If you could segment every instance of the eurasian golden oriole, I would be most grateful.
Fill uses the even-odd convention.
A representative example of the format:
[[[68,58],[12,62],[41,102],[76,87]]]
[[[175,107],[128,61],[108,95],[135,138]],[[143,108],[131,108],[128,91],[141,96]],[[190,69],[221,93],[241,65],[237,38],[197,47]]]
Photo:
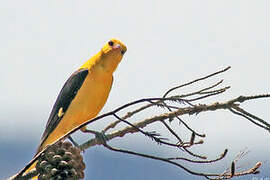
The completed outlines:
[[[78,70],[73,73],[65,83],[59,94],[51,112],[39,145],[38,148],[37,153],[43,150],[46,146],[55,142],[64,135],[76,127],[77,127],[88,120],[96,117],[106,102],[113,82],[113,74],[127,49],[125,45],[120,41],[116,39],[112,39],[106,43],[99,52],[83,64]],[[34,168],[36,163],[34,163],[27,171],[27,172]],[[80,130],[86,131],[85,127]]]

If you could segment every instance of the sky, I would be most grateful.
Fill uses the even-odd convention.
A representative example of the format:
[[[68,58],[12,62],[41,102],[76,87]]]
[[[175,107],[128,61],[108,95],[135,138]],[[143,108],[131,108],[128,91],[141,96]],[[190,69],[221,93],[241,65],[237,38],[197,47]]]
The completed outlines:
[[[44,128],[53,104],[65,80],[84,62],[100,50],[103,45],[111,38],[118,38],[127,45],[128,50],[114,75],[114,83],[108,101],[101,113],[107,112],[125,103],[145,97],[160,97],[167,89],[222,69],[228,66],[232,67],[229,71],[212,80],[197,84],[198,89],[224,78],[224,86],[231,86],[228,92],[216,98],[212,98],[209,103],[228,100],[242,95],[269,94],[270,24],[268,20],[270,2],[266,0],[257,1],[245,0],[225,0],[215,1],[211,0],[169,1],[152,0],[146,1],[141,0],[133,1],[115,0],[111,1],[67,0],[27,1],[13,0],[2,0],[0,4],[0,47],[1,51],[0,56],[1,69],[0,74],[0,145],[0,179],[8,177],[20,169],[30,160],[34,153]],[[243,163],[247,168],[259,161],[263,161],[262,173],[255,177],[262,178],[270,178],[269,170],[269,133],[251,124],[246,120],[236,116],[227,111],[218,111],[194,116],[188,116],[184,119],[198,131],[206,134],[205,144],[194,150],[206,153],[210,157],[217,157],[225,148],[229,148],[229,153],[227,159],[217,166],[211,165],[207,168],[196,166],[197,170],[222,171],[231,161],[238,152],[246,148],[250,151]],[[200,177],[195,177],[171,165],[108,151],[102,147],[95,147],[87,150],[84,156],[87,165],[86,178],[110,180],[117,179],[168,179],[204,179]],[[124,146],[132,149],[167,155],[173,153],[168,150],[163,150],[146,139],[134,136],[128,136],[124,141]],[[270,103],[269,98],[245,103],[243,107],[269,122],[268,108]],[[123,145],[121,140],[116,139],[114,143],[119,146]],[[141,114],[141,118],[151,116],[147,114]],[[194,166],[187,164],[188,168]]]

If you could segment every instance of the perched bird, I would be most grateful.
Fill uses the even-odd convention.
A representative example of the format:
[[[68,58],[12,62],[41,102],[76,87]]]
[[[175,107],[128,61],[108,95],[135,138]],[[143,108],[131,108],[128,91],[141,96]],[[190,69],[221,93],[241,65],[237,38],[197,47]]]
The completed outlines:
[[[116,39],[111,39],[105,44],[99,52],[87,61],[76,71],[71,75],[62,88],[53,107],[40,142],[37,153],[43,150],[46,146],[55,142],[64,135],[74,128],[80,125],[90,119],[96,117],[106,102],[113,82],[113,73],[116,69],[127,49],[125,45],[120,41]],[[87,131],[85,126],[81,131]],[[28,171],[33,168],[35,164],[27,170]]]

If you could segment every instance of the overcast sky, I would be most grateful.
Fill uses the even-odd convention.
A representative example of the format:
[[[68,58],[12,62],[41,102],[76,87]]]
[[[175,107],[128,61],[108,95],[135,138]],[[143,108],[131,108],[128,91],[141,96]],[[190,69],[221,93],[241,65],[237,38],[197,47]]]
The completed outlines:
[[[128,50],[115,74],[113,87],[107,103],[102,112],[111,110],[125,103],[142,97],[161,96],[168,88],[214,72],[228,66],[233,66],[230,71],[214,80],[224,79],[224,85],[230,85],[231,89],[223,97],[209,101],[224,100],[242,95],[251,95],[269,93],[270,25],[270,1],[226,0],[215,1],[211,0],[169,1],[145,1],[141,0],[133,1],[115,0],[111,1],[69,0],[51,0],[43,1],[25,0],[3,0],[0,4],[0,60],[1,64],[0,79],[0,143],[9,144],[23,142],[37,144],[40,138],[53,104],[62,86],[71,73],[98,51],[112,37],[120,39],[127,45]],[[219,111],[193,117],[185,117],[187,121],[193,118],[191,125],[200,132],[207,134],[206,144],[201,147],[209,156],[214,157],[225,149],[230,146],[232,158],[240,150],[247,147],[251,152],[248,162],[250,166],[257,161],[269,158],[266,154],[270,147],[270,137],[268,132],[254,126],[247,121],[231,114],[227,111]],[[251,103],[245,103],[245,107],[251,112],[270,122],[269,110],[270,100],[259,100]],[[4,174],[7,170],[0,164],[0,174]],[[140,140],[135,140],[138,146],[144,147]],[[36,149],[26,155],[30,158]],[[203,87],[208,84],[201,83],[197,87]],[[22,162],[17,168],[23,167]],[[5,151],[5,157],[10,154]],[[269,170],[269,163],[265,165]]]

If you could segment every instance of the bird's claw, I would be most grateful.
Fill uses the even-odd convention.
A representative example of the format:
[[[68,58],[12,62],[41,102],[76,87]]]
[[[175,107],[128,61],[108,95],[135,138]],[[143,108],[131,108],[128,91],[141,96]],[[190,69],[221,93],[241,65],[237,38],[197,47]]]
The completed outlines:
[[[94,134],[96,139],[97,143],[102,144],[106,144],[106,142],[108,139],[108,138],[103,131],[100,132],[86,129],[85,128],[83,132],[90,133]]]
[[[102,130],[101,132],[97,132],[95,133],[96,139],[98,142],[98,143],[102,144],[106,144],[106,142],[108,139],[108,138]]]

